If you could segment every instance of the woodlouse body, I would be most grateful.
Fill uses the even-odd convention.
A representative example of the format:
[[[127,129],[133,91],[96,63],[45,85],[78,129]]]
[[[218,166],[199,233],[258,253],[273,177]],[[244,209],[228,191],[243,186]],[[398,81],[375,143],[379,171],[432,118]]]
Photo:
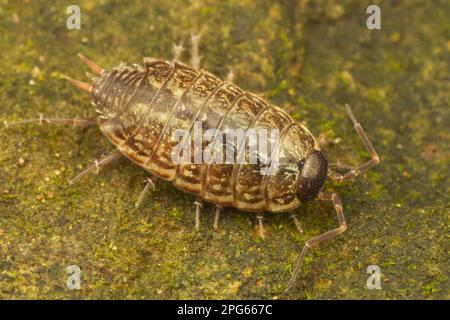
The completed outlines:
[[[253,94],[248,93],[229,82],[224,81],[205,71],[197,71],[179,62],[172,62],[144,59],[144,68],[121,66],[114,68],[112,72],[105,71],[93,84],[91,93],[101,114],[100,129],[124,155],[151,173],[165,180],[171,181],[174,186],[186,192],[192,193],[206,201],[221,206],[231,206],[244,211],[260,212],[264,211],[277,212],[291,211],[300,205],[300,200],[297,194],[302,166],[310,152],[319,147],[312,134],[283,111]],[[193,130],[193,121],[202,121],[202,129],[215,128],[221,131],[229,129],[278,129],[280,134],[279,170],[273,175],[261,175],[259,171],[261,164],[212,164],[200,163],[174,164],[170,156],[176,143],[172,138],[173,131],[179,129]],[[249,149],[245,149],[247,159]]]
[[[286,291],[292,286],[308,249],[345,231],[347,227],[340,198],[336,193],[321,190],[327,177],[339,182],[355,178],[380,162],[379,157],[348,104],[346,108],[355,129],[371,159],[358,166],[351,166],[339,163],[330,164],[310,131],[277,107],[269,104],[256,95],[246,92],[230,82],[221,80],[208,72],[199,69],[198,36],[192,35],[192,68],[177,61],[182,49],[181,45],[174,47],[174,62],[144,58],[144,67],[120,65],[109,72],[80,54],[81,59],[95,74],[92,84],[68,78],[71,83],[92,95],[99,117],[79,119],[45,118],[23,120],[14,124],[36,123],[60,124],[84,127],[99,124],[101,130],[118,149],[91,165],[70,181],[72,183],[89,173],[124,155],[153,175],[171,182],[175,187],[217,205],[213,228],[217,228],[221,208],[229,206],[240,210],[258,213],[260,237],[264,237],[261,212],[292,212],[302,202],[316,198],[333,204],[338,220],[339,226],[307,240],[296,262],[293,273],[287,285]],[[201,123],[202,137],[209,128],[217,129],[218,135],[228,130],[275,130],[279,132],[276,170],[268,174],[261,174],[261,167],[266,165],[265,161],[248,162],[250,148],[240,148],[249,144],[244,140],[233,144],[235,161],[218,163],[190,161],[179,163],[173,161],[172,152],[179,141],[173,140],[175,130],[195,131],[184,143],[188,143],[195,139],[196,121]],[[135,205],[139,206],[152,183],[150,178]],[[196,201],[196,216],[195,227],[199,228],[201,201]],[[298,231],[303,232],[295,214],[291,214]],[[202,141],[200,145],[190,144],[203,150],[207,148],[208,141]],[[265,156],[256,152],[258,160]],[[242,163],[236,157],[244,158]]]

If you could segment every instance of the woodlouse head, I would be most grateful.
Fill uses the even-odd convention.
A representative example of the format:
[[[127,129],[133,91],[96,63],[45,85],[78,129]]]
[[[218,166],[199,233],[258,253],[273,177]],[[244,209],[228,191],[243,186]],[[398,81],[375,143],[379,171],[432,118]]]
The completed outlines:
[[[328,165],[328,161],[325,154],[319,150],[312,150],[306,158],[301,169],[300,178],[297,191],[298,198],[302,201],[306,201],[311,200],[317,195],[322,188],[324,184],[327,177]]]

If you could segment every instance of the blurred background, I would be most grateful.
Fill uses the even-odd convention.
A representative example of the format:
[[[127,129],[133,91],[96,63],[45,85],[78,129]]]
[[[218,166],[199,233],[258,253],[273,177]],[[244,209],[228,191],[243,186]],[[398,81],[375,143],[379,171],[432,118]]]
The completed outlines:
[[[81,117],[95,114],[88,96],[63,80],[63,74],[85,81],[84,67],[75,54],[81,52],[105,68],[111,68],[122,62],[141,63],[143,56],[172,59],[172,44],[182,41],[189,50],[190,33],[201,33],[202,67],[224,78],[231,67],[237,84],[246,90],[260,94],[308,126],[317,137],[321,134],[329,140],[326,151],[330,160],[357,164],[369,159],[342,105],[350,104],[381,157],[381,164],[353,182],[340,185],[328,182],[326,187],[341,194],[349,228],[344,234],[314,250],[308,255],[297,283],[284,298],[295,299],[423,299],[450,298],[448,289],[450,113],[449,109],[450,5],[448,1],[305,1],[240,0],[222,1],[53,1],[0,1],[0,119],[10,121],[37,117],[40,112],[49,117]],[[205,206],[200,232],[195,232],[193,198],[161,181],[139,210],[133,207],[144,185],[146,172],[127,161],[120,161],[70,187],[67,182],[91,162],[114,148],[96,128],[81,130],[67,127],[30,125],[0,130],[0,299],[79,299],[212,299],[279,298],[305,240],[337,226],[336,215],[329,203],[309,202],[297,210],[306,234],[299,236],[288,215],[273,214],[266,217],[267,241],[262,241],[255,230],[255,215],[231,209],[221,216],[220,231],[213,231],[213,207]],[[366,9],[372,3],[381,7],[381,30],[368,30]],[[382,274],[380,290],[369,290],[366,285],[368,265],[379,265]],[[81,9],[81,29],[67,30],[67,7],[76,4]],[[67,289],[68,265],[78,265],[81,270],[81,289]],[[182,58],[189,62],[188,49]]]

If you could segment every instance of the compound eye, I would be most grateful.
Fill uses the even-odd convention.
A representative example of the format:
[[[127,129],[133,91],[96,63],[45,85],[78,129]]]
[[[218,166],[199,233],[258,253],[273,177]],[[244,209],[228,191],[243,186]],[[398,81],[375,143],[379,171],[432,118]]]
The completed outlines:
[[[327,176],[328,162],[324,153],[318,150],[313,150],[307,157],[302,168],[301,173],[300,179],[297,192],[298,196],[301,201],[305,201],[313,199],[316,196],[323,186]]]

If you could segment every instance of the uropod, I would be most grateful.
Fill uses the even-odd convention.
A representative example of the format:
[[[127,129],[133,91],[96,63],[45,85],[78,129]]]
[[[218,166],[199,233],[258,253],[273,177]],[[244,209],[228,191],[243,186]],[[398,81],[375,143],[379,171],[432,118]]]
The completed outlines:
[[[344,232],[347,227],[340,198],[336,193],[322,190],[327,178],[340,182],[355,178],[380,162],[378,155],[349,106],[345,107],[355,129],[371,159],[361,165],[354,167],[338,163],[330,164],[316,139],[306,127],[296,121],[282,110],[254,94],[246,92],[232,83],[233,75],[230,71],[226,82],[200,68],[199,36],[193,35],[191,39],[191,67],[178,60],[183,49],[182,45],[174,45],[174,59],[170,61],[145,58],[143,65],[120,65],[109,71],[99,66],[81,54],[80,59],[90,68],[92,83],[87,83],[67,78],[75,86],[91,94],[97,115],[95,117],[70,119],[41,117],[16,122],[9,125],[30,123],[67,125],[78,127],[97,125],[116,148],[114,152],[100,159],[73,178],[71,183],[121,157],[125,157],[145,169],[149,174],[149,178],[136,204],[136,208],[141,204],[150,188],[154,187],[154,179],[159,178],[171,182],[174,187],[195,196],[195,227],[199,228],[201,209],[204,201],[215,205],[214,229],[218,227],[220,214],[225,207],[233,207],[239,210],[255,213],[258,219],[260,236],[264,237],[263,212],[284,212],[289,214],[299,232],[303,232],[294,211],[303,202],[315,199],[331,202],[335,209],[339,224],[336,228],[307,240],[297,260],[286,290],[290,288],[295,280],[308,249]],[[210,145],[206,139],[191,147],[192,134],[197,130],[204,135],[213,128],[209,141],[220,141],[220,148],[236,150],[230,161],[184,161],[180,162],[174,161],[174,150],[180,145],[192,152],[191,158],[198,148],[202,153]],[[258,149],[250,149],[250,136],[223,144],[222,135],[233,130],[249,131],[262,129],[277,132],[275,147],[277,158],[271,157],[269,163]],[[276,168],[265,174],[261,170],[267,163],[271,169],[276,161]],[[173,139],[181,129],[185,132],[181,140]],[[217,160],[218,147],[211,151]],[[253,162],[246,161],[252,156],[258,160]]]

